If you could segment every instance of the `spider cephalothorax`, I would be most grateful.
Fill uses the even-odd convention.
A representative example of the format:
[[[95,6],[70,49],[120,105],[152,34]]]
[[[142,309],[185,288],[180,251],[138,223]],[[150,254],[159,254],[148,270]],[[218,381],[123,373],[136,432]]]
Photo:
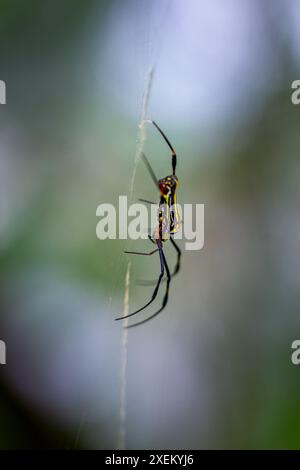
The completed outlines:
[[[178,184],[178,179],[176,175],[170,175],[163,178],[158,181],[158,183],[159,189],[162,197],[164,197],[166,202],[168,202],[168,198],[170,194],[176,191]]]

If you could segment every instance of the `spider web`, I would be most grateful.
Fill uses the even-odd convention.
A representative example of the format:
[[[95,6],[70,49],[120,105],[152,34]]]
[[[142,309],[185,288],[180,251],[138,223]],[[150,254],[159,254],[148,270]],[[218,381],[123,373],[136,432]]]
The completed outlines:
[[[127,375],[128,353],[128,317],[123,319],[123,326],[121,340],[121,370],[120,393],[119,424],[118,449],[123,450],[126,448],[126,401]],[[146,128],[145,121],[147,120],[148,114],[149,102],[154,73],[154,67],[152,67],[146,77],[145,83],[141,117],[138,127],[134,163],[131,180],[129,198],[130,203],[132,202],[134,186],[137,168],[141,155],[143,151],[146,139]],[[127,316],[129,312],[129,302],[130,280],[131,262],[128,260],[125,279],[125,286],[123,310],[123,317]]]

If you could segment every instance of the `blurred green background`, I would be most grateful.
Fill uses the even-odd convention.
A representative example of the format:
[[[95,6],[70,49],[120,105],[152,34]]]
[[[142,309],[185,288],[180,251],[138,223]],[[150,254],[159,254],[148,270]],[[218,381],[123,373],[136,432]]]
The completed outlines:
[[[291,364],[291,342],[300,336],[299,304],[300,188],[299,130],[300,108],[291,103],[291,82],[300,78],[300,5],[296,0],[280,1],[239,0],[202,2],[194,0],[112,0],[108,1],[84,0],[0,0],[0,79],[7,83],[7,104],[0,107],[0,338],[7,344],[7,365],[0,365],[0,449],[20,448],[102,449],[117,448],[119,410],[121,325],[112,320],[122,311],[127,242],[96,239],[96,207],[103,202],[117,203],[119,196],[129,193],[145,78],[152,65],[155,69],[148,116],[159,122],[178,152],[179,202],[205,204],[205,245],[201,251],[184,251],[181,273],[172,281],[169,305],[155,320],[129,331],[127,402],[127,448],[300,448],[300,368]],[[132,259],[130,311],[144,304],[151,294],[151,287],[135,286],[135,278],[155,278],[159,267],[158,258]],[[159,178],[170,172],[169,152],[156,131],[149,127],[145,151]],[[142,163],[138,166],[133,197],[156,198],[155,189]],[[138,250],[149,248],[144,240],[129,244]],[[166,251],[171,267],[175,263],[174,252],[166,245]]]

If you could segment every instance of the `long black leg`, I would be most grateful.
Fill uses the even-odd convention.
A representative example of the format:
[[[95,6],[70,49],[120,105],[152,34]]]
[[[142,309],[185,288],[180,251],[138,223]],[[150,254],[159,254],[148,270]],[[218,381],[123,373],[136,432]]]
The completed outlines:
[[[151,298],[149,302],[144,305],[143,307],[132,313],[126,316],[122,316],[115,319],[116,320],[121,320],[132,316],[135,315],[146,308],[147,307],[154,301],[157,295],[161,281],[162,278],[164,274],[164,268],[165,266],[164,257],[161,240],[157,240],[157,244],[160,257],[160,259],[161,271],[155,288]]]
[[[157,252],[158,250],[158,248],[156,248],[156,249],[150,252],[140,252],[128,251],[124,251],[124,253],[130,254],[141,255],[150,256]]]
[[[170,240],[175,249],[177,253],[177,261],[174,269],[171,275],[172,278],[179,272],[181,263],[180,264],[182,252],[174,240],[172,236],[170,236]],[[147,286],[151,285],[155,285],[156,281],[148,280],[141,280],[136,282],[137,285]],[[163,282],[167,279],[165,279],[161,282]]]
[[[129,254],[142,255],[146,256],[150,256],[157,252],[159,250],[157,247],[156,249],[150,252],[141,252],[129,251],[125,250],[124,253]],[[148,239],[154,244],[156,244],[156,243],[150,235],[148,235]]]
[[[180,268],[181,257],[182,253],[180,249],[174,240],[172,236],[170,236],[170,240],[177,253],[177,261],[174,270],[172,274],[172,277],[176,275],[179,272]]]
[[[159,204],[152,201],[147,200],[142,198],[139,198],[138,200],[145,203],[152,205],[157,205]]]
[[[177,156],[175,150],[168,139],[164,133],[160,128],[155,121],[151,121],[160,133],[166,142],[170,149],[172,153],[172,163],[173,175],[175,175],[177,160]]]
[[[128,325],[127,328],[131,328],[145,323],[152,319],[156,316],[164,309],[168,302],[169,294],[169,288],[171,280],[171,276],[165,256],[163,252],[162,253],[163,261],[165,266],[167,277],[167,281],[165,293],[162,304],[161,308],[156,312],[149,317],[141,321],[131,325]]]
[[[145,164],[154,183],[157,189],[159,187],[158,184],[158,180],[147,158],[145,154],[143,153],[141,153],[141,157]]]

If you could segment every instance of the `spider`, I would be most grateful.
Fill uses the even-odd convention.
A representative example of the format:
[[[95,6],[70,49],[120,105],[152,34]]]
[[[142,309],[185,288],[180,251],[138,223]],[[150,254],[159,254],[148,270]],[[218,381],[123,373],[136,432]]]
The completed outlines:
[[[146,322],[158,315],[166,306],[168,302],[171,278],[179,272],[180,264],[181,251],[174,240],[174,234],[179,230],[180,224],[179,216],[176,201],[176,193],[178,185],[178,179],[176,175],[177,155],[172,145],[164,133],[154,121],[150,121],[157,129],[171,150],[172,166],[172,174],[158,180],[146,156],[142,152],[141,156],[157,189],[160,191],[160,198],[158,210],[158,225],[153,232],[152,236],[148,235],[149,240],[156,245],[155,249],[149,252],[143,252],[125,251],[125,253],[139,255],[150,256],[158,252],[160,261],[160,272],[157,282],[147,281],[143,284],[156,284],[151,298],[145,305],[132,313],[121,317],[116,318],[116,320],[122,320],[133,316],[145,309],[156,299],[165,271],[166,271],[166,288],[161,307],[153,314],[147,318],[139,322],[128,326],[130,328]],[[163,249],[163,242],[170,240],[177,253],[177,260],[176,265],[172,274],[170,272]],[[143,198],[139,200],[151,204],[156,204]]]

